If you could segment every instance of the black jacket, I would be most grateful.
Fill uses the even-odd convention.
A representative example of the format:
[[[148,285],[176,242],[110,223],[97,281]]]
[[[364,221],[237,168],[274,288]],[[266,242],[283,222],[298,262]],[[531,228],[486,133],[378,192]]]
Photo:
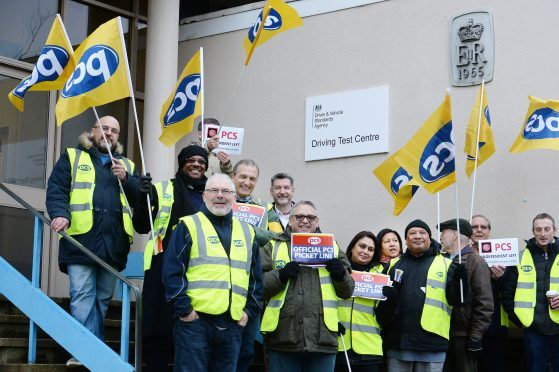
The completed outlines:
[[[428,270],[436,255],[440,254],[438,247],[434,244],[420,257],[415,257],[407,252],[402,255],[400,259],[389,272],[393,281],[396,268],[403,271],[401,282],[397,287],[400,293],[398,302],[384,301],[380,303],[377,309],[377,319],[383,330],[383,344],[386,349],[391,349],[411,351],[444,352],[448,350],[448,340],[436,334],[423,330],[420,323],[423,306],[425,298],[425,294],[421,287],[425,288]],[[460,303],[460,295],[459,280],[454,279],[455,264],[450,264],[447,278],[446,297],[450,305],[454,305]]]
[[[120,191],[117,179],[112,173],[110,161],[104,165],[96,148],[92,143],[89,135],[85,134],[80,137],[80,144],[77,148],[89,153],[95,169],[95,187],[93,195],[93,228],[85,234],[76,235],[72,236],[99,257],[119,271],[125,269],[130,246],[128,237],[124,229],[121,210]],[[46,201],[46,206],[50,218],[63,217],[68,219],[72,224],[70,210],[71,167],[66,150],[55,165],[48,181]],[[67,264],[90,264],[95,262],[64,238],[59,241],[59,267],[62,272],[67,273]],[[125,194],[132,209],[136,204],[139,180],[136,170],[133,175],[128,174],[128,180],[122,184]],[[117,159],[121,158],[119,145],[113,156]]]
[[[559,335],[559,324],[553,322],[549,316],[548,303],[546,293],[549,289],[550,281],[550,273],[551,267],[559,251],[558,239],[556,236],[553,242],[547,246],[547,255],[536,243],[535,238],[528,240],[526,248],[529,250],[533,258],[536,271],[536,302],[534,320],[529,328],[545,335]],[[516,266],[509,266],[505,272],[506,280],[502,287],[501,300],[505,311],[509,314],[509,318],[519,326],[522,326],[514,312],[514,297],[518,280],[518,270]]]

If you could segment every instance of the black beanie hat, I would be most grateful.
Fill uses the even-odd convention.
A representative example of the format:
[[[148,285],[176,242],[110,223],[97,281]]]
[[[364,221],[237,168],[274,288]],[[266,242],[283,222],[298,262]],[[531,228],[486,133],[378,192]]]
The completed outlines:
[[[208,168],[208,152],[202,147],[198,145],[189,145],[181,150],[178,156],[178,163],[179,169],[182,169],[187,159],[193,156],[197,155],[203,157],[206,162],[205,170],[209,169]]]
[[[417,227],[425,229],[428,233],[429,236],[432,236],[431,231],[428,225],[423,221],[419,219],[417,219],[409,223],[405,229],[405,238],[407,238],[407,234],[410,228]]]

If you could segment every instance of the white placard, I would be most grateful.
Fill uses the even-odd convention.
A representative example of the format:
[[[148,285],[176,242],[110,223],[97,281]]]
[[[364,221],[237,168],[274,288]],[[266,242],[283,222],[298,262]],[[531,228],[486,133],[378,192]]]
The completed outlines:
[[[388,130],[389,90],[388,85],[372,88],[306,98],[305,160],[307,161],[388,152]]]
[[[210,124],[206,125],[206,129],[205,138],[211,138],[219,133],[219,145],[213,152],[223,151],[230,155],[240,155],[242,151],[243,142],[244,134],[244,128],[229,127],[225,126],[220,126]]]
[[[518,238],[507,238],[506,239],[502,239],[480,240],[478,243],[479,253],[485,260],[489,266],[497,265],[508,266],[515,266],[519,264]]]

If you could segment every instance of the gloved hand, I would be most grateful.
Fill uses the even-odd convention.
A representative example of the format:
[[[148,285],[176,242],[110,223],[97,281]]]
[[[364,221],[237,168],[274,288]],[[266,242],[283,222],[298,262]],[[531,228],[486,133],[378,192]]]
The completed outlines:
[[[469,338],[467,345],[467,349],[468,353],[471,357],[474,360],[478,360],[482,353],[482,338]]]
[[[346,329],[344,325],[340,322],[338,322],[338,335],[341,336],[345,335],[346,331]]]
[[[152,183],[152,177],[151,177],[149,172],[144,175],[140,176],[139,187],[139,192],[145,197],[146,194],[149,194],[151,197]]]
[[[294,261],[289,261],[283,268],[279,269],[279,277],[282,284],[286,284],[290,278],[294,280],[296,280],[297,277],[299,272],[299,265],[298,263]]]
[[[326,268],[330,273],[330,275],[334,281],[338,282],[342,281],[344,276],[346,272],[346,269],[343,264],[340,260],[336,258],[333,258],[326,262]]]
[[[399,298],[400,294],[398,289],[394,287],[388,286],[383,286],[382,290],[382,294],[387,298],[387,301],[393,302],[397,302]]]

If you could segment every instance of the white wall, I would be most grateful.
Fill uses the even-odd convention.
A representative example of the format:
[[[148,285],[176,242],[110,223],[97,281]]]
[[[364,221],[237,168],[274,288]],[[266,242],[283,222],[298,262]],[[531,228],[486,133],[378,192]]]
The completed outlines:
[[[277,172],[288,172],[296,178],[296,199],[308,199],[317,203],[323,231],[335,233],[340,246],[345,247],[354,234],[364,229],[376,232],[385,227],[392,227],[402,232],[407,223],[421,217],[435,229],[437,214],[435,196],[420,190],[400,217],[392,216],[392,198],[370,172],[389,156],[382,154],[309,162],[304,162],[305,97],[385,85],[390,86],[390,155],[398,150],[442,101],[449,83],[449,21],[459,13],[487,8],[493,12],[495,35],[495,78],[486,86],[497,149],[494,156],[479,169],[475,213],[485,213],[492,221],[493,237],[531,237],[531,220],[538,213],[545,211],[559,218],[558,192],[559,178],[555,169],[559,159],[559,153],[546,149],[511,155],[508,150],[518,134],[528,107],[527,94],[546,99],[559,99],[558,50],[559,24],[556,20],[559,4],[556,0],[529,2],[498,0],[465,2],[444,0],[392,0],[305,18],[303,27],[283,33],[257,49],[246,71],[225,124],[245,127],[244,157],[254,158],[262,169],[256,195],[268,200],[269,178]],[[206,116],[221,117],[243,66],[244,54],[242,43],[246,30],[179,42],[179,70],[199,46],[203,46],[205,55]],[[465,158],[463,150],[467,120],[479,87],[451,88],[458,175],[459,205],[462,217],[468,217],[472,187],[464,172]],[[454,187],[441,191],[442,220],[455,216]],[[197,137],[194,132],[176,146],[180,148]]]

